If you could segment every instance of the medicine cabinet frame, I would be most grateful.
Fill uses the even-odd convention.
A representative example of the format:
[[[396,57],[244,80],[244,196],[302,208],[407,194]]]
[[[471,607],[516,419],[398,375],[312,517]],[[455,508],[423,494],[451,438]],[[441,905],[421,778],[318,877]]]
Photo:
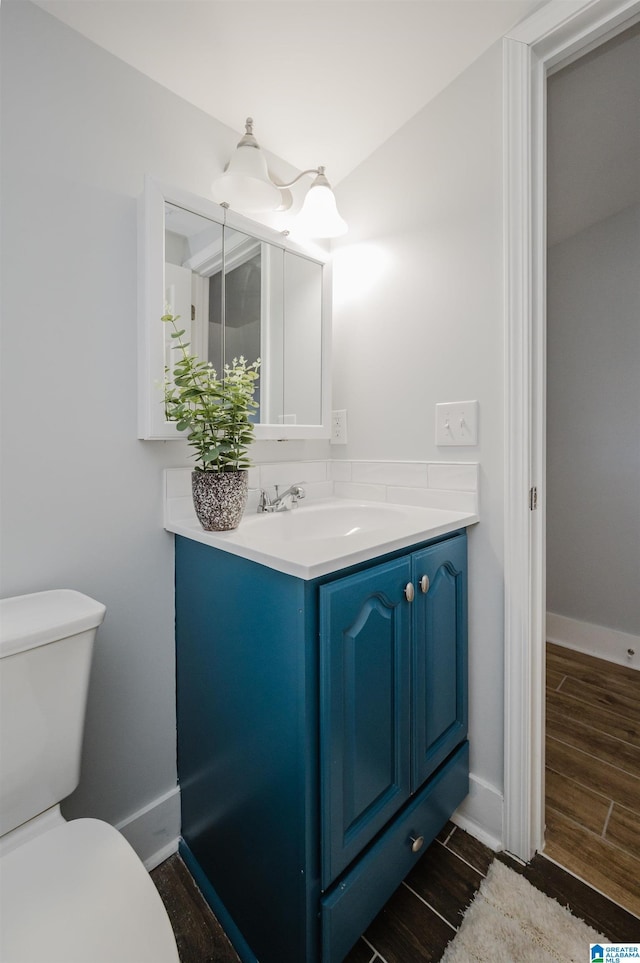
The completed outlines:
[[[284,234],[229,210],[210,200],[163,183],[146,175],[143,192],[138,199],[138,438],[145,440],[184,440],[185,435],[177,430],[175,423],[166,420],[163,399],[163,387],[165,375],[166,330],[161,318],[165,311],[165,207],[167,203],[249,236],[251,249],[261,249],[266,260],[274,248],[304,258],[321,266],[322,272],[321,292],[320,377],[320,422],[316,424],[255,423],[254,434],[255,440],[326,439],[330,436],[331,275],[329,253],[315,248],[312,252]],[[261,385],[264,400],[269,398],[270,384],[269,369],[270,360],[268,355],[262,358]],[[196,339],[191,349],[202,357],[202,342]]]

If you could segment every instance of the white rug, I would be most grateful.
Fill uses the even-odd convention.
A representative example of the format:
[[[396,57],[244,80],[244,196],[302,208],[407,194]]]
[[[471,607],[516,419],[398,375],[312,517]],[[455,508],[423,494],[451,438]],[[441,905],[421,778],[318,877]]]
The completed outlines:
[[[537,890],[522,876],[509,869],[495,859],[473,902],[467,911],[457,935],[447,948],[441,963],[535,963],[586,963],[590,959],[589,944],[608,941],[558,903]]]

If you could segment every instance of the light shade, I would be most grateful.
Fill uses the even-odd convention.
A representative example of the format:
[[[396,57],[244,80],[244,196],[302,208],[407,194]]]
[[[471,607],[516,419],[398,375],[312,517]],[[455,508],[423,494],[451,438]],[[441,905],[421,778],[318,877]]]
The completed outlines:
[[[217,201],[241,212],[260,213],[287,209],[291,204],[291,196],[287,190],[307,174],[316,174],[315,178],[307,192],[300,212],[295,221],[294,231],[310,238],[334,238],[347,232],[347,224],[338,213],[335,199],[323,166],[303,171],[287,184],[276,185],[270,177],[266,160],[253,134],[253,120],[250,116],[246,120],[245,133],[239,142],[224,172],[212,183],[212,194]]]
[[[280,192],[270,179],[266,160],[252,132],[252,119],[247,117],[245,134],[238,144],[224,173],[213,181],[212,190],[214,198],[221,203],[227,203],[232,209],[256,212],[274,211],[281,203],[282,197]]]
[[[319,167],[317,176],[307,192],[302,208],[295,222],[295,230],[313,238],[332,238],[345,234],[349,227],[338,212],[335,197],[324,172],[324,167]]]

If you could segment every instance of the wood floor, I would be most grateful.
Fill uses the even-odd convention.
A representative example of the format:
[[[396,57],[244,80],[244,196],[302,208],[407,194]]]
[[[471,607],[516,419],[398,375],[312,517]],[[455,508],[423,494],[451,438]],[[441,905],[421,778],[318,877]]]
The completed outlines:
[[[239,959],[227,937],[205,900],[179,855],[172,856],[151,872],[151,877],[162,898],[173,927],[181,963],[239,963]]]
[[[640,671],[619,666],[549,643],[547,647],[546,832],[545,855],[559,863],[640,917]]]
[[[536,887],[569,908],[612,942],[640,941],[640,921],[543,856],[537,856],[525,867],[503,854],[497,856],[470,835],[448,823],[405,881],[398,889],[347,957],[344,963],[437,963],[456,932],[467,908],[494,858],[498,858],[523,875]],[[164,901],[175,932],[181,963],[238,963],[238,958],[179,856],[175,855],[154,870],[151,875]]]

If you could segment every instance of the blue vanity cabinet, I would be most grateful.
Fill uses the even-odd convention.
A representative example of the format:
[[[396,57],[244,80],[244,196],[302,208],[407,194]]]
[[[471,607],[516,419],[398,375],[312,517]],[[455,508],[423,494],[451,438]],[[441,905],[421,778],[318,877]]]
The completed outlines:
[[[319,943],[318,902],[320,897],[318,823],[319,799],[316,585],[179,535],[175,540],[177,727],[178,775],[181,790],[182,856],[245,963],[316,963]]]
[[[322,872],[322,890],[326,890],[410,797],[411,790],[410,694],[411,676],[411,607],[404,593],[411,580],[411,559],[400,558],[320,586],[320,669]]]
[[[467,735],[467,679],[466,536],[458,535],[413,553],[320,586],[320,690],[322,802],[322,885],[325,890]]]
[[[468,724],[467,629],[467,549],[465,536],[427,547],[413,556],[415,589],[416,593],[413,612],[415,642],[412,652],[412,783],[414,788],[422,784],[466,737]]]
[[[462,530],[404,552],[307,582],[189,539],[176,536],[176,595],[178,766],[182,804],[182,855],[245,963],[339,963],[421,855],[420,836],[427,847],[468,791],[468,747],[466,740],[466,534]]]

